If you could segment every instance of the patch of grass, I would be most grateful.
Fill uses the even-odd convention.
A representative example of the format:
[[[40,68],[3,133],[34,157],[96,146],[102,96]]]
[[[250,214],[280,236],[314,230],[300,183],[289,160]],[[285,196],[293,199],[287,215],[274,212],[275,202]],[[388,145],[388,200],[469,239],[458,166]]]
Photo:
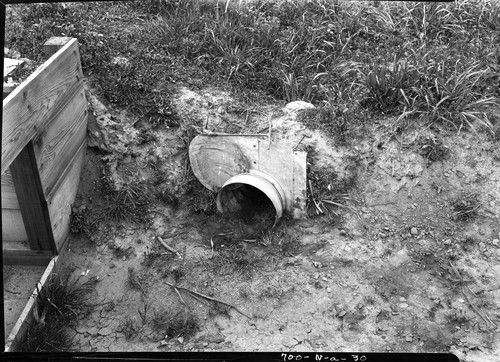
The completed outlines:
[[[301,245],[299,237],[290,231],[287,226],[287,220],[281,220],[279,224],[262,232],[260,238],[262,243],[267,246],[268,250],[266,253],[269,256],[285,257],[296,254],[299,252]]]
[[[294,2],[277,0],[244,2],[201,0],[150,0],[119,3],[49,4],[9,5],[7,15],[6,46],[18,51],[24,56],[37,61],[42,59],[40,45],[51,36],[70,36],[79,38],[83,70],[94,88],[99,89],[101,97],[153,123],[174,126],[180,123],[172,103],[172,95],[175,84],[181,83],[199,86],[213,85],[232,88],[239,93],[256,92],[282,101],[303,100],[327,108],[317,117],[335,132],[347,135],[354,120],[371,121],[370,117],[359,117],[359,101],[364,91],[370,109],[400,115],[399,121],[408,122],[417,118],[429,123],[442,123],[475,131],[478,125],[490,131],[492,122],[487,114],[498,110],[499,87],[497,37],[490,34],[499,27],[499,4],[494,1],[458,1],[445,4],[407,3],[384,3],[376,7],[360,2],[318,0]],[[349,84],[345,89],[339,89],[339,84]]]
[[[109,182],[102,187],[101,192],[106,204],[100,212],[102,217],[109,218],[113,220],[121,221],[125,220],[130,221],[142,222],[147,221],[147,209],[150,203],[150,198],[148,189],[143,183],[136,181],[124,184],[119,190],[114,189]]]
[[[451,204],[453,211],[452,218],[455,220],[468,221],[474,218],[477,214],[477,209],[481,206],[480,197],[479,193],[473,192],[463,191],[452,200]]]
[[[80,283],[78,278],[70,282],[69,272],[65,278],[58,274],[52,274],[47,281],[44,288],[38,291],[34,312],[34,320],[28,327],[25,339],[20,344],[20,351],[25,352],[66,352],[72,349],[72,342],[68,327],[79,318],[82,313],[89,312],[92,306],[90,302],[90,294],[93,290],[93,282]]]
[[[215,252],[213,257],[210,261],[210,267],[214,273],[221,275],[227,275],[231,274],[242,275],[246,277],[251,277],[262,263],[262,257],[257,250],[245,248],[237,245],[238,244],[222,248]]]
[[[181,309],[171,309],[158,312],[156,310],[151,321],[152,327],[155,331],[160,332],[170,338],[182,337],[189,340],[199,329],[199,323],[195,314],[186,308]]]
[[[24,340],[19,347],[19,352],[69,352],[72,348],[72,338],[71,338],[65,321],[58,319],[54,321],[43,325],[41,324],[34,324],[29,326]]]
[[[360,123],[352,110],[351,112],[348,108],[341,109],[335,106],[327,106],[318,108],[301,110],[297,118],[309,128],[314,129],[318,129],[324,132],[328,136],[338,143],[345,144],[356,135],[356,126]]]
[[[419,149],[419,153],[426,159],[427,165],[429,165],[434,162],[444,159],[449,153],[449,148],[443,144],[443,140],[433,135],[430,136],[422,137],[416,141],[417,146]]]
[[[474,318],[474,316],[469,314],[467,311],[462,310],[450,309],[446,314],[446,319],[448,323],[453,325],[454,326],[461,326],[468,325]]]

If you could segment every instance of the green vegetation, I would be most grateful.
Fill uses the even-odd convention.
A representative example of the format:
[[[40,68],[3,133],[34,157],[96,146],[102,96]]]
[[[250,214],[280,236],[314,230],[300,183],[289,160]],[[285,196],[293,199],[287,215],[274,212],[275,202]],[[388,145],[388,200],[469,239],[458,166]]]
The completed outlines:
[[[499,108],[499,54],[497,50],[500,6],[496,1],[459,1],[451,3],[387,2],[374,6],[360,2],[318,0],[298,2],[285,0],[240,2],[205,0],[151,0],[147,1],[70,4],[36,4],[10,6],[7,13],[6,46],[18,51],[24,56],[39,61],[41,57],[41,44],[51,36],[74,36],[80,40],[83,67],[92,84],[107,101],[126,108],[155,124],[178,125],[169,95],[175,84],[182,82],[196,87],[209,84],[233,88],[240,94],[254,92],[282,101],[305,100],[325,109],[319,111],[319,124],[332,121],[343,134],[353,120],[369,121],[367,110],[398,115],[398,126],[406,126],[418,118],[428,124],[436,123],[450,125],[456,129],[469,128],[476,132],[481,128],[493,132],[492,110]]]
[[[93,289],[93,285],[92,281],[80,283],[78,278],[72,281],[69,278],[69,273],[64,273],[67,277],[63,278],[58,274],[52,274],[47,281],[43,289],[39,290],[33,314],[35,319],[29,326],[24,339],[20,344],[19,351],[24,352],[68,352],[72,345],[72,339],[68,327],[79,318],[81,313],[89,312],[92,306],[89,302],[89,294]]]

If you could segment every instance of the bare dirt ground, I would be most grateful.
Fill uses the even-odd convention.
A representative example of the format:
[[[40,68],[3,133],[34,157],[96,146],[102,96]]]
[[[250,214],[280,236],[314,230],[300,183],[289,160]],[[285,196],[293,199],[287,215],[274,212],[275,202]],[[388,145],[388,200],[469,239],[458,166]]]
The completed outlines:
[[[500,321],[500,145],[466,132],[439,135],[450,154],[442,161],[430,162],[420,154],[420,140],[431,134],[431,130],[418,130],[387,138],[376,124],[353,146],[339,146],[317,131],[306,129],[296,118],[273,105],[253,106],[251,113],[224,91],[209,89],[196,91],[180,88],[175,103],[181,119],[181,128],[155,127],[128,118],[126,112],[107,108],[89,93],[94,116],[89,127],[91,137],[76,207],[96,215],[106,207],[101,186],[103,174],[117,187],[132,180],[148,182],[162,174],[157,187],[176,187],[187,166],[185,132],[190,127],[199,132],[208,123],[208,130],[223,132],[255,132],[266,127],[269,114],[273,122],[273,141],[296,143],[305,135],[301,144],[314,156],[314,168],[334,171],[339,177],[355,170],[357,181],[335,213],[301,220],[283,220],[278,227],[259,234],[258,225],[215,213],[193,212],[184,204],[153,199],[143,212],[146,222],[102,220],[89,238],[74,234],[67,246],[66,263],[74,275],[95,280],[94,310],[80,320],[73,333],[75,351],[361,351],[452,352],[464,361],[494,361],[500,353],[499,325]],[[477,191],[479,207],[461,220],[452,206]],[[237,307],[225,307],[177,288],[180,295],[167,283],[195,291]],[[170,254],[156,241],[158,235],[181,255]],[[170,326],[181,315],[185,329]]]

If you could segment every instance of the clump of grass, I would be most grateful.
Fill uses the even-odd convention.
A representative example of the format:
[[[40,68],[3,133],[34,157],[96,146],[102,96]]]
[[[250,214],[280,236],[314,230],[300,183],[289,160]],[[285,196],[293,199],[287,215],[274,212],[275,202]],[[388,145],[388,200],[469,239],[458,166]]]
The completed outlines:
[[[168,310],[159,312],[155,311],[151,323],[154,330],[163,334],[168,338],[174,338],[181,337],[188,339],[194,335],[199,329],[199,323],[196,315],[187,308]]]
[[[467,311],[461,310],[452,309],[447,312],[445,316],[449,324],[451,324],[455,326],[463,326],[468,324],[474,319],[473,315],[470,315]]]
[[[90,236],[96,231],[97,227],[97,222],[93,216],[90,210],[83,204],[79,205],[74,205],[72,206],[70,222],[70,229],[72,233],[77,234],[84,234]]]
[[[234,246],[224,247],[215,252],[213,257],[210,262],[210,266],[214,273],[221,275],[237,274],[249,277],[253,274],[258,266],[261,265],[261,256],[256,250],[243,248],[237,245]]]
[[[109,181],[102,181],[102,187],[101,192],[106,202],[105,207],[100,211],[103,217],[107,217],[113,220],[121,221],[125,220],[130,221],[136,221],[141,222],[146,221],[147,215],[147,208],[150,203],[149,193],[146,187],[143,183],[134,181],[124,184],[118,191],[111,186]]]
[[[443,144],[443,140],[433,135],[430,136],[422,137],[416,142],[419,148],[420,153],[426,160],[428,165],[436,161],[444,159],[449,153],[449,148]]]
[[[34,321],[28,327],[25,339],[20,344],[19,349],[23,352],[66,352],[71,350],[72,344],[68,327],[79,318],[82,313],[89,312],[92,306],[89,301],[91,292],[93,288],[92,282],[80,283],[78,278],[70,282],[70,276],[64,277],[58,274],[52,274],[47,281],[43,289],[38,291],[34,312]]]
[[[479,193],[473,192],[461,192],[451,203],[453,211],[452,218],[456,220],[464,221],[468,221],[474,218],[477,214],[477,209],[481,206],[480,197]]]
[[[312,129],[318,129],[322,131],[331,138],[339,143],[344,144],[353,136],[355,131],[356,121],[348,114],[349,110],[347,109],[342,110],[337,107],[319,107],[321,108],[305,109],[299,113],[298,119],[308,127]]]
[[[261,243],[265,245],[269,248],[267,254],[281,257],[284,256],[296,255],[299,251],[301,246],[300,240],[298,236],[293,234],[287,227],[286,218],[285,220],[281,220],[279,224],[272,228],[262,231],[260,237]]]
[[[413,89],[417,84],[419,77],[418,70],[406,60],[402,59],[396,54],[391,65],[377,65],[364,76],[364,85],[368,91],[368,97],[364,103],[371,102],[378,110],[389,113],[399,110],[407,97],[412,97],[414,92]]]

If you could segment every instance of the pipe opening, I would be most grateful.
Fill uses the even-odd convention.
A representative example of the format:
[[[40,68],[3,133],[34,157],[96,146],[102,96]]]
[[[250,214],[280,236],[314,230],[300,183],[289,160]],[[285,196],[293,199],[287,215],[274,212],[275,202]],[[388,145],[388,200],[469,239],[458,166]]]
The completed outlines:
[[[255,219],[270,219],[274,220],[276,215],[276,211],[270,199],[262,191],[255,187],[244,183],[236,183],[226,187],[222,193],[221,197],[221,201],[223,212],[231,212],[236,214],[240,218],[245,221],[251,221]]]

